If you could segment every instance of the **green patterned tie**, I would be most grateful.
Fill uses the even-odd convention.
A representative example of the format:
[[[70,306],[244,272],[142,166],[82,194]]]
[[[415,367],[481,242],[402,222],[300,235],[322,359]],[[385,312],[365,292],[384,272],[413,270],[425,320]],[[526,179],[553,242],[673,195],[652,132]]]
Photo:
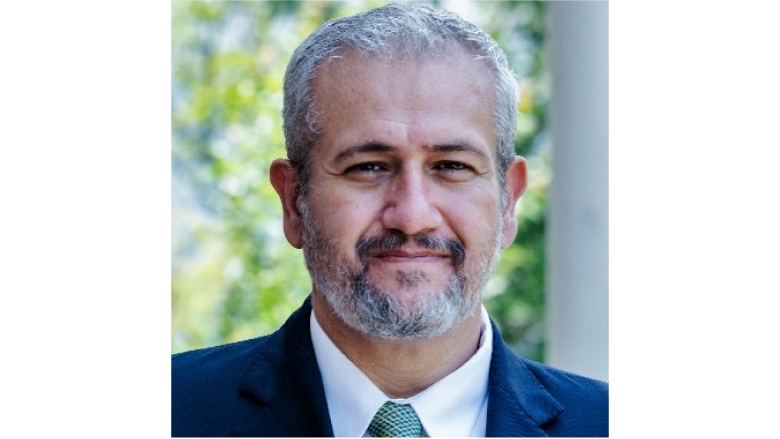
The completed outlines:
[[[375,437],[421,437],[422,431],[422,426],[416,413],[410,405],[406,404],[397,404],[390,402],[386,402],[378,411],[368,428],[368,432]]]

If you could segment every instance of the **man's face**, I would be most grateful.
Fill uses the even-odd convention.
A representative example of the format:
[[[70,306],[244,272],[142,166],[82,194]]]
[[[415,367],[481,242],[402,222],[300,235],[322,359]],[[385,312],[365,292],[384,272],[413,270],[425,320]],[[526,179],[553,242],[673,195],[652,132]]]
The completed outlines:
[[[310,180],[302,208],[302,245],[313,283],[314,295],[323,295],[336,315],[349,327],[372,336],[391,339],[429,337],[444,333],[475,313],[482,289],[496,262],[499,249],[513,240],[515,228],[504,231],[504,220],[514,221],[512,213],[518,192],[502,213],[493,115],[494,93],[490,71],[483,65],[460,56],[390,63],[350,53],[319,68],[312,87],[323,133],[311,152]]]

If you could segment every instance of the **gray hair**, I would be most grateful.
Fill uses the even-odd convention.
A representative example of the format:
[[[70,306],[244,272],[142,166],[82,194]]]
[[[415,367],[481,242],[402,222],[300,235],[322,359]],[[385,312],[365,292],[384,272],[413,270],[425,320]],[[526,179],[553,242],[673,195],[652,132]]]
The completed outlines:
[[[318,124],[318,114],[314,106],[311,86],[316,70],[323,62],[340,56],[350,49],[365,54],[380,56],[397,55],[415,57],[446,54],[459,49],[479,60],[483,60],[493,73],[496,93],[494,117],[498,144],[499,180],[504,194],[506,172],[514,157],[514,143],[517,125],[518,85],[504,53],[495,41],[483,30],[448,11],[419,6],[391,4],[351,16],[339,18],[325,23],[311,34],[294,52],[286,70],[284,84],[283,124],[288,158],[299,171],[302,191],[306,192],[309,176],[310,149],[322,133],[322,129]]]

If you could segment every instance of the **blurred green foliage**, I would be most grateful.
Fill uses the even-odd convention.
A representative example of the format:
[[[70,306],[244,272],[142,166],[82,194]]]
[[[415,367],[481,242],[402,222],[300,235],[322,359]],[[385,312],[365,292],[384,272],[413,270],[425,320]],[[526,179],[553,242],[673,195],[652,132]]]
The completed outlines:
[[[291,247],[283,237],[280,202],[268,181],[268,168],[272,159],[285,156],[281,117],[283,72],[294,48],[314,29],[325,21],[385,3],[378,1],[277,1],[269,2],[172,2],[172,352],[176,352],[240,340],[272,332],[300,305],[311,289],[301,252]],[[519,232],[514,244],[504,252],[496,273],[485,290],[485,304],[509,344],[521,355],[542,361],[544,349],[544,239],[547,191],[550,179],[549,150],[546,133],[548,78],[545,51],[545,6],[543,2],[419,2],[449,8],[488,31],[506,51],[523,87],[516,150],[529,161],[529,187],[518,207]]]

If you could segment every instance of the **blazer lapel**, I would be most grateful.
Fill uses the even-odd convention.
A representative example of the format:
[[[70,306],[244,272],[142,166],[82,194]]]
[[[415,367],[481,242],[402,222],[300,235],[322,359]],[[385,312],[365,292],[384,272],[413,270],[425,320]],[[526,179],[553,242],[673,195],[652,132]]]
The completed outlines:
[[[541,426],[559,413],[564,409],[559,402],[550,395],[528,369],[523,360],[510,351],[503,341],[495,324],[491,321],[494,336],[493,353],[490,366],[487,423],[486,437],[530,437],[549,436]]]
[[[322,381],[310,337],[309,321],[311,310],[310,299],[307,299],[301,308],[294,313],[282,327],[261,346],[242,380],[239,390],[247,397],[253,399],[261,410],[245,418],[242,425],[236,425],[235,434],[242,436],[269,436],[288,437],[306,437],[333,436],[332,429]]]

